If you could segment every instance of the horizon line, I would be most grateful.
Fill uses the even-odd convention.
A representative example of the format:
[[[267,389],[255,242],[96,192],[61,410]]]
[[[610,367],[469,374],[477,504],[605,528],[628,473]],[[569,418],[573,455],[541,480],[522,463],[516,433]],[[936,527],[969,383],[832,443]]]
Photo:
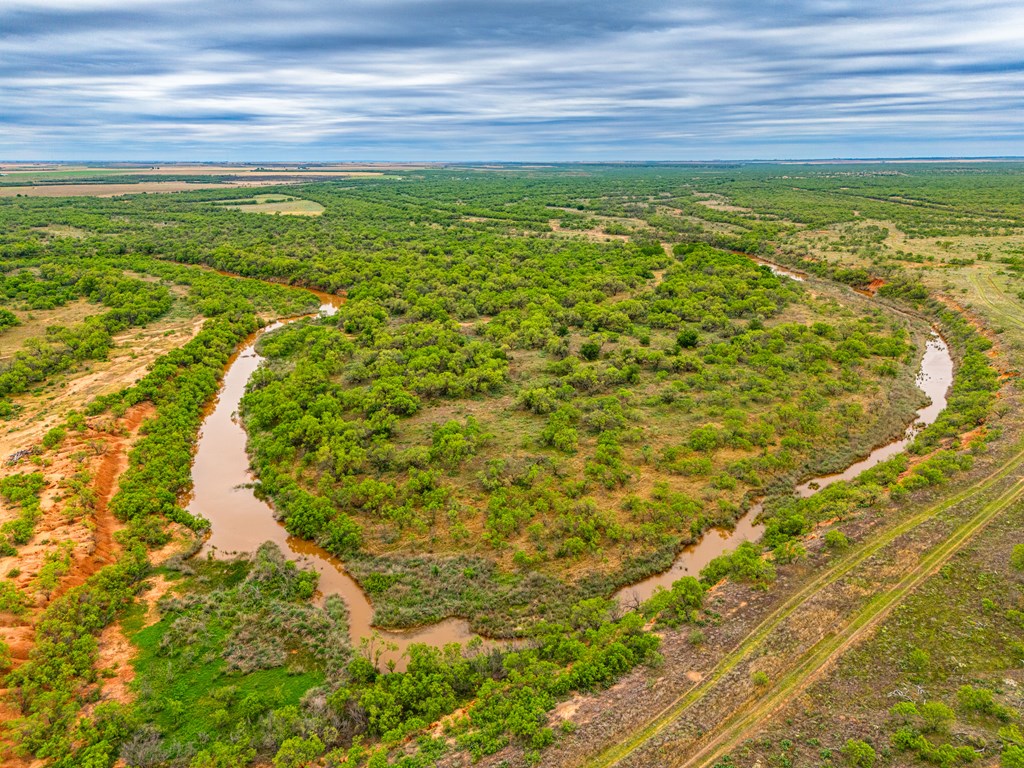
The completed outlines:
[[[444,166],[462,165],[469,166],[495,165],[520,166],[551,165],[690,165],[713,164],[780,164],[835,163],[964,162],[1023,162],[1024,155],[952,155],[948,156],[912,156],[765,158],[652,159],[638,160],[562,160],[555,159],[505,160],[498,159],[480,160],[395,159],[349,160],[314,159],[264,159],[244,160],[188,159],[161,159],[129,160],[121,158],[93,159],[64,159],[42,158],[17,160],[0,158],[0,165],[57,164],[80,164],[84,165],[121,164],[127,166],[162,165],[203,165],[248,166],[258,164],[294,165],[373,165],[418,164]]]

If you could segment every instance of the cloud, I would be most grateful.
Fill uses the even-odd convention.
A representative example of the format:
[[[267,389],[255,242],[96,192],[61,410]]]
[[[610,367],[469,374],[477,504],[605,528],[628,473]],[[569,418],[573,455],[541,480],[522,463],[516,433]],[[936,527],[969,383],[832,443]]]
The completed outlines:
[[[1019,44],[1024,8],[1013,2],[793,0],[768,4],[730,0],[604,2],[421,0],[302,0],[212,4],[195,0],[149,0],[128,5],[110,0],[7,1],[0,9],[0,154],[9,158],[300,159],[686,159],[720,157],[1019,154],[1024,131],[1024,75]]]

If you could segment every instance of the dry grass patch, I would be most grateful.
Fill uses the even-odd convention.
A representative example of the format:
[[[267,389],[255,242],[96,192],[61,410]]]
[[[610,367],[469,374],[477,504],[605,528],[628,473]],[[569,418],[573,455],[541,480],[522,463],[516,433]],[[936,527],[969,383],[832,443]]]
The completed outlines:
[[[722,195],[714,193],[701,193],[701,197],[695,200],[696,203],[704,206],[713,210],[748,214],[752,214],[753,210],[749,208],[732,204],[727,198]]]
[[[76,239],[83,239],[91,234],[85,230],[70,225],[52,224],[41,227],[34,227],[33,230],[40,232],[52,237],[68,237]]]
[[[92,362],[82,369],[52,379],[38,391],[15,397],[14,401],[23,407],[19,415],[5,423],[0,438],[0,456],[6,456],[17,450],[37,444],[48,429],[60,423],[68,411],[80,409],[93,399],[132,385],[144,376],[152,363],[160,356],[173,349],[181,347],[195,336],[204,320],[194,316],[159,321],[143,329],[131,329],[115,337],[115,346],[106,361]],[[8,333],[21,329],[17,327]]]
[[[243,199],[223,201],[216,201],[217,206],[253,213],[293,215],[304,216],[321,216],[325,209],[321,204],[312,201],[279,194],[265,194]]]
[[[47,328],[57,325],[70,326],[81,322],[88,317],[104,313],[109,309],[98,303],[92,303],[84,299],[79,299],[68,303],[63,306],[48,310],[12,310],[22,324],[9,328],[0,335],[0,360],[5,360],[13,356],[28,339],[44,335]]]

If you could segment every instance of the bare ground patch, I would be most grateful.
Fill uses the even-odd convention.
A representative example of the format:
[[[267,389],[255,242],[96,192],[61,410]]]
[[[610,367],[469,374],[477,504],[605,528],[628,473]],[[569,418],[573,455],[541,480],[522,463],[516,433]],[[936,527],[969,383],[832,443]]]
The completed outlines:
[[[630,241],[630,235],[618,234],[608,234],[602,228],[598,227],[582,230],[565,228],[561,226],[560,220],[556,219],[550,219],[549,224],[553,232],[563,236],[574,237],[581,237],[591,241],[600,242],[611,241],[615,240],[625,242]]]
[[[59,448],[47,453],[37,466],[23,460],[15,470],[24,472],[41,471],[48,482],[41,499],[42,515],[32,539],[13,556],[0,558],[0,573],[14,575],[9,577],[33,602],[22,615],[0,613],[0,638],[10,646],[13,665],[17,667],[28,659],[34,644],[35,626],[49,602],[64,591],[80,584],[102,567],[114,561],[118,552],[114,534],[122,526],[109,511],[109,502],[117,491],[119,477],[128,465],[127,454],[137,437],[142,423],[156,412],[150,403],[140,403],[121,418],[96,417],[84,432],[70,434]],[[52,594],[40,588],[37,581],[48,555],[59,551],[67,546],[71,558],[69,570]],[[131,666],[121,661],[130,650],[117,640],[115,631],[107,630],[100,639],[100,667],[105,668],[113,665],[130,670]],[[69,506],[70,496],[61,482],[76,474],[87,477],[93,505],[91,509],[83,507],[77,510]],[[7,698],[5,690],[0,692],[0,724],[16,719],[21,713]],[[6,754],[4,765],[33,765],[28,761],[18,762]],[[109,697],[120,701],[123,693],[115,689]],[[10,746],[8,741],[1,740],[0,749]]]
[[[52,224],[42,227],[34,227],[33,230],[40,232],[53,237],[68,237],[76,239],[82,239],[89,236],[89,232],[74,226],[57,224]]]
[[[749,214],[754,214],[753,210],[749,208],[732,204],[728,199],[721,195],[713,193],[702,193],[703,197],[694,201],[697,203],[713,210]]]
[[[157,322],[143,329],[131,329],[115,337],[115,349],[111,351],[108,361],[92,362],[87,368],[52,381],[39,392],[15,397],[15,402],[23,407],[21,414],[6,423],[6,429],[0,436],[0,457],[5,457],[18,450],[36,445],[48,430],[62,421],[68,411],[81,408],[96,397],[130,386],[143,377],[152,363],[160,356],[172,349],[181,347],[197,334],[203,323],[202,318],[191,317]]]
[[[126,636],[120,623],[116,622],[107,627],[98,638],[98,655],[96,666],[101,682],[99,701],[112,701],[127,703],[133,700],[134,696],[131,685],[135,678],[135,671],[132,661],[137,653],[137,648]],[[160,614],[157,606],[160,599],[170,591],[174,584],[161,575],[157,575],[148,580],[146,588],[139,597],[139,601],[145,609],[144,627],[150,626],[160,621]]]

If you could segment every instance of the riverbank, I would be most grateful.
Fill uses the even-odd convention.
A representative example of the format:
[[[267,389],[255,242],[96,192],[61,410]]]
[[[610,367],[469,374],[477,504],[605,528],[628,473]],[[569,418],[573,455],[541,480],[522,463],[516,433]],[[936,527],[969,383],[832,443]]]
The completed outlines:
[[[348,609],[352,646],[375,639],[382,650],[381,661],[402,666],[405,650],[415,642],[439,647],[452,642],[464,643],[476,636],[465,618],[450,617],[438,622],[400,630],[384,630],[374,627],[374,607],[368,595],[350,575],[343,562],[313,543],[288,535],[269,503],[253,494],[245,432],[235,415],[248,381],[263,360],[255,350],[258,338],[297,318],[276,322],[249,338],[228,365],[217,400],[204,421],[193,469],[194,488],[188,511],[210,520],[212,528],[203,550],[220,554],[252,552],[264,541],[273,541],[289,558],[320,573],[320,595],[339,595]],[[945,394],[952,382],[953,362],[947,346],[936,333],[925,349],[916,383],[931,402],[919,410],[901,438],[879,446],[841,472],[807,480],[796,488],[797,495],[808,496],[838,480],[849,480],[904,449],[921,425],[931,424],[945,405]],[[708,563],[745,541],[757,541],[764,529],[757,519],[763,508],[757,501],[737,521],[731,530],[716,528],[706,531],[698,542],[681,550],[670,568],[617,590],[616,598],[625,605],[635,605],[684,576],[697,576]],[[319,293],[322,314],[332,314],[341,303],[340,297]],[[777,267],[779,274],[802,281],[803,275]]]

